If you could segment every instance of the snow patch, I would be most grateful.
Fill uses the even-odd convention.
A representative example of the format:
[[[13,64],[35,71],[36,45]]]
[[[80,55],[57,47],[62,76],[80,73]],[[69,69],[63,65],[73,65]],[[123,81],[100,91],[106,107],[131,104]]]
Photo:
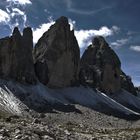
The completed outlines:
[[[91,108],[101,112],[106,112],[111,113],[109,114],[116,113],[126,115],[133,115],[140,116],[140,99],[139,99],[133,95],[123,90],[123,91],[111,97],[99,91],[89,88],[81,87],[75,87],[60,89],[50,89],[40,83],[36,85],[25,86],[15,82],[10,81],[8,82],[3,83],[5,84],[0,83],[0,106],[9,112],[20,114],[23,107],[24,106],[36,107],[45,105],[45,103],[49,103],[50,105],[57,104],[69,105],[72,104],[77,104]],[[19,101],[20,97],[22,97],[21,99],[24,101]]]

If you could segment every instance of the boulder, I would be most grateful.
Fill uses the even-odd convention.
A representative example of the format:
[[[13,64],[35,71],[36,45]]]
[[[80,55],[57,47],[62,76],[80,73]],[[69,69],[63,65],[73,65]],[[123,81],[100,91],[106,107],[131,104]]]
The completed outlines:
[[[70,86],[74,86],[77,84],[79,71],[80,53],[79,47],[73,30],[70,30],[70,26],[66,17],[61,17],[57,20],[56,20],[55,24],[51,26],[49,30],[43,34],[43,35],[35,46],[33,53],[34,58],[35,68],[36,74],[40,82],[52,88],[61,88]]]
[[[13,79],[19,82],[33,84],[37,83],[36,82],[36,78],[34,70],[33,58],[32,55],[33,41],[32,32],[31,28],[28,27],[24,29],[23,33],[23,37],[20,33],[17,27],[15,27],[12,36],[1,39],[0,40],[0,77],[3,78],[10,79],[8,78]]]

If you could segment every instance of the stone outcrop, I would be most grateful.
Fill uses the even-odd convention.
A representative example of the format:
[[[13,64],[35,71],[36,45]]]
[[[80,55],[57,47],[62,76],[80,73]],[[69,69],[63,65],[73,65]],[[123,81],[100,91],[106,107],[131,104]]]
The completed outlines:
[[[33,52],[34,58],[35,68],[36,74],[40,82],[41,82],[49,87],[56,88],[60,88],[64,87],[73,86],[77,84],[78,78],[79,69],[80,55],[79,47],[76,39],[74,35],[74,31],[70,30],[70,26],[66,17],[61,17],[57,20],[56,20],[55,24],[51,26],[49,30],[43,34],[43,35],[39,40],[35,47]]]
[[[130,76],[127,75],[123,72],[122,71],[121,78],[121,87],[129,92],[135,94],[133,95],[137,95],[137,89],[135,88]]]
[[[81,59],[81,63],[80,76],[79,75],[81,84],[87,85],[86,84],[99,89],[107,93],[112,93],[116,92],[122,88],[123,88],[134,93],[134,87],[132,83],[122,71],[121,68],[121,63],[118,57],[114,51],[110,48],[108,44],[103,37],[99,36],[98,36],[94,38],[91,45],[86,49]]]
[[[23,33],[23,37],[20,33],[17,27],[16,27],[13,32],[12,36],[1,39],[0,40],[0,77],[3,78],[9,79],[10,78],[15,80],[19,82],[33,84],[37,83],[36,82],[36,78],[34,70],[33,58],[32,55],[33,41],[32,32],[31,28],[28,27],[24,29]]]

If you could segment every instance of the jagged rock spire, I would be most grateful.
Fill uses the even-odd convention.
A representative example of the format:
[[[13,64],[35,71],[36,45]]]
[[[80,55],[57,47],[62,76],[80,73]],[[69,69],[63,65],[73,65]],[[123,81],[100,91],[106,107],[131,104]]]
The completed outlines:
[[[58,24],[69,25],[68,20],[68,18],[64,16],[61,16],[60,18],[56,20],[56,24]]]
[[[31,27],[26,27],[25,29],[24,27],[23,33],[23,37],[25,37],[32,40],[33,38],[32,31]]]
[[[34,52],[34,57],[36,73],[40,81],[50,87],[64,87],[71,86],[76,84],[78,80],[79,65],[80,57],[80,52],[78,44],[73,31],[70,30],[70,26],[66,17],[60,17],[60,18],[56,20],[55,24],[51,26],[49,30],[46,32],[44,34],[39,40],[35,47]],[[42,67],[42,69],[39,68]]]
[[[95,88],[101,89],[102,90],[107,93],[112,93],[116,92],[122,88],[124,88],[129,91],[130,91],[130,89],[127,87],[131,87],[131,90],[135,94],[134,86],[132,84],[127,78],[127,76],[122,72],[121,67],[121,63],[118,56],[117,55],[109,46],[108,44],[102,36],[96,36],[92,41],[92,45],[89,46],[85,51],[81,59],[81,68],[80,72],[81,82],[82,84],[86,82],[89,85]]]
[[[15,27],[13,31],[12,36],[16,35],[20,35],[21,36],[20,32],[18,28],[19,27]]]
[[[24,29],[23,36],[21,36],[20,31],[19,33],[18,27],[15,27],[13,31],[13,33],[11,37],[8,37],[0,40],[0,60],[1,58],[0,65],[0,77],[5,78],[10,78],[23,83],[28,83],[32,84],[36,83],[36,78],[34,70],[34,66],[33,62],[32,53],[33,44],[32,37],[32,32],[31,28],[28,28]]]

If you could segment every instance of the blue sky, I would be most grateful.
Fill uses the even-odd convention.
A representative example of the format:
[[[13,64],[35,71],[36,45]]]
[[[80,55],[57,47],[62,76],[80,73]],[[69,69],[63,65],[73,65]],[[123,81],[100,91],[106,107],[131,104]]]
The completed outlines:
[[[75,29],[75,34],[77,38],[82,53],[86,47],[90,44],[92,38],[96,35],[100,35],[104,36],[112,48],[113,48],[120,58],[122,63],[122,68],[126,74],[130,75],[135,85],[140,85],[140,20],[139,16],[140,10],[140,0],[0,0],[0,38],[4,37],[10,34],[14,27],[18,25],[21,31],[26,26],[30,26],[33,28],[34,42],[35,44],[39,38],[54,22],[58,18],[63,15],[68,17],[71,27]]]

